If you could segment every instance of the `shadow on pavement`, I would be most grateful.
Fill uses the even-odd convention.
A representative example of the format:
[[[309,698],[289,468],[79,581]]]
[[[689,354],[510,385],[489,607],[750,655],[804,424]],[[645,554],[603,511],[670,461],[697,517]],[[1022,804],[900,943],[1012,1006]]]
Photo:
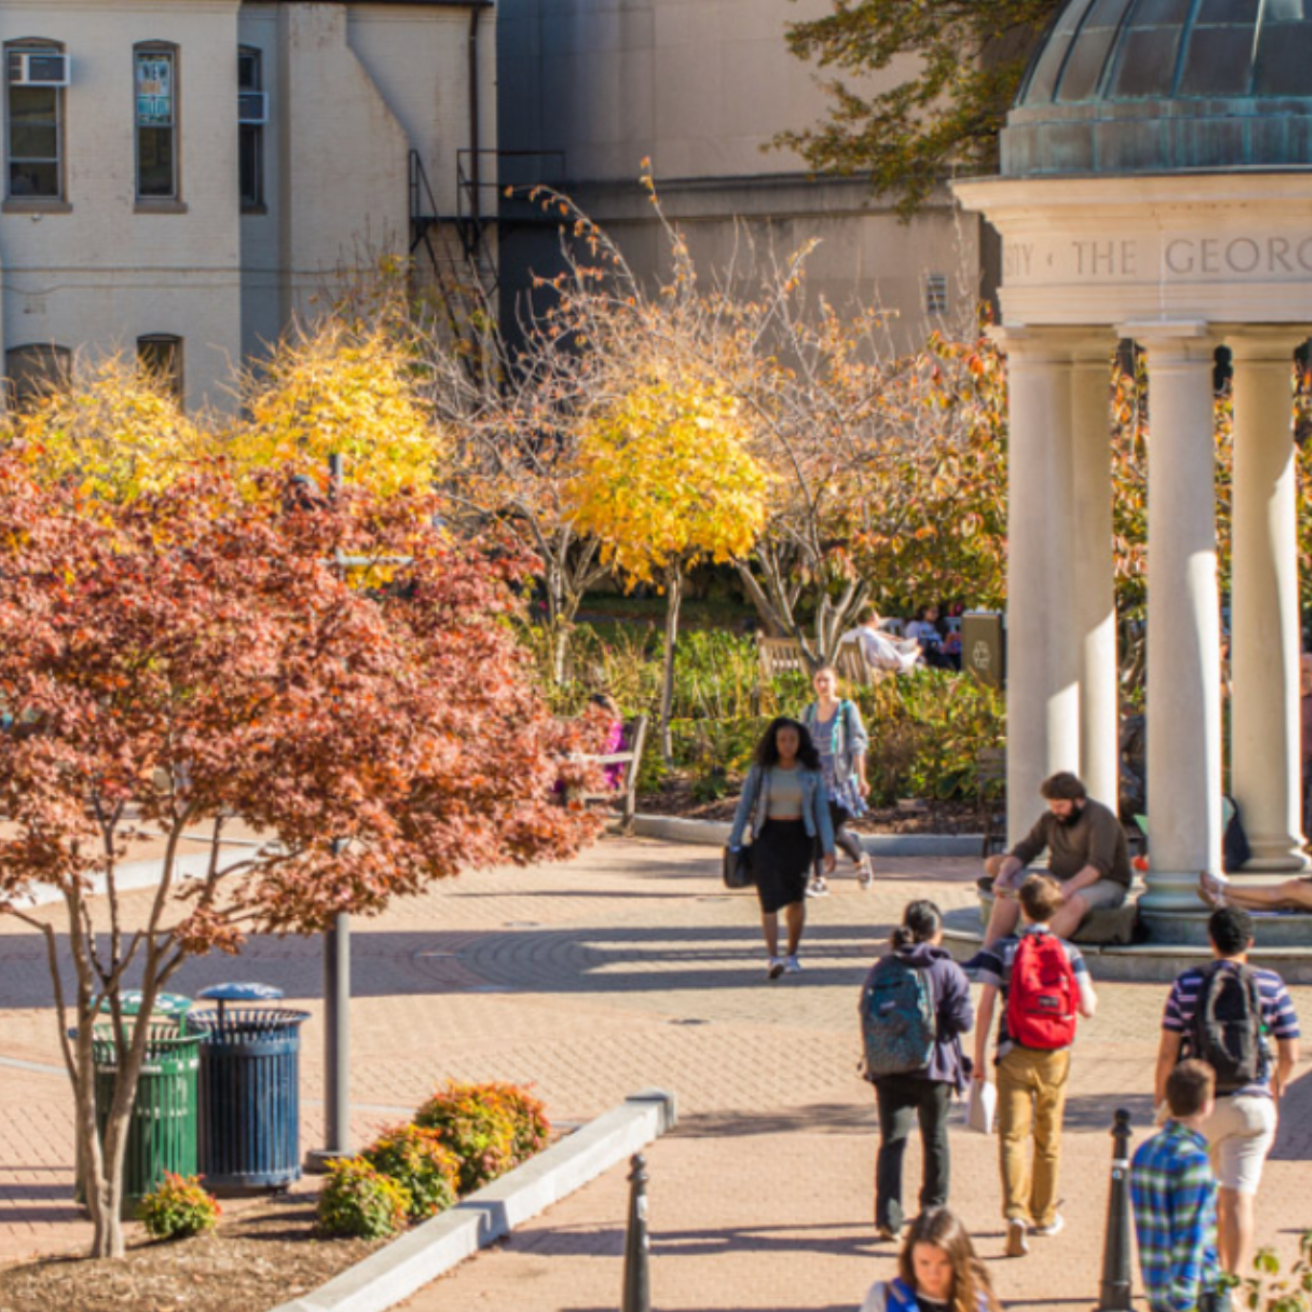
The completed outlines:
[[[696,1115],[682,1118],[675,1133],[681,1138],[711,1138],[744,1137],[808,1132],[870,1135],[877,1132],[873,1096],[869,1108],[835,1104],[818,1104],[785,1113],[751,1113],[729,1112]]]
[[[1081,1095],[1068,1096],[1065,1110],[1064,1129],[1068,1131],[1088,1131],[1107,1130],[1109,1138],[1115,1112],[1122,1108],[1129,1111],[1135,1142],[1157,1130],[1153,1122],[1154,1108],[1151,1093],[1127,1094],[1122,1092],[1113,1094]],[[1145,1062],[1144,1079],[1151,1082],[1153,1068]]]

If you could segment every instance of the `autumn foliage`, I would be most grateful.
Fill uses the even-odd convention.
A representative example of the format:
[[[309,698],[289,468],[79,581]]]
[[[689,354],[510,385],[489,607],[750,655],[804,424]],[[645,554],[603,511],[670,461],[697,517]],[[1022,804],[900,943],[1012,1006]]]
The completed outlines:
[[[0,735],[0,905],[47,936],[66,1062],[77,1094],[79,1136],[100,1256],[122,1252],[117,1210],[127,1121],[145,1048],[146,1027],[122,1023],[121,991],[139,981],[145,1011],[186,957],[216,949],[235,953],[250,932],[316,931],[341,912],[376,914],[391,899],[468,868],[569,856],[594,830],[593,821],[551,803],[559,758],[575,744],[540,702],[508,625],[526,560],[473,542],[456,545],[430,526],[432,501],[404,491],[383,502],[359,488],[316,503],[291,494],[284,473],[260,475],[261,495],[251,499],[222,469],[204,468],[134,500],[88,503],[75,487],[36,483],[20,452],[0,456],[0,694],[11,728]],[[132,838],[147,831],[165,836],[164,877],[141,922],[128,924],[115,880]],[[94,1127],[91,1033],[96,1017],[113,1020],[119,1075],[102,1154]],[[22,906],[38,883],[58,890],[75,983],[64,991],[54,923]],[[179,883],[172,866],[182,834],[202,830],[214,840],[205,876]],[[223,848],[223,831],[238,816],[267,839],[259,850]],[[386,562],[387,587],[375,587],[367,565],[345,578],[338,557]]]

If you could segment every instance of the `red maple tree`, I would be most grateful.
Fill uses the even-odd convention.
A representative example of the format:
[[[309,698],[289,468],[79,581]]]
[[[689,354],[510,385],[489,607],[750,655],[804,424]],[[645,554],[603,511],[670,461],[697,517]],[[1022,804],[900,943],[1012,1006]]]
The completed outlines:
[[[431,505],[416,495],[379,503],[359,490],[319,499],[286,482],[283,495],[245,498],[219,468],[205,468],[161,493],[121,505],[84,502],[74,488],[40,488],[13,453],[0,459],[0,707],[11,719],[0,739],[0,909],[27,921],[46,938],[64,1057],[74,1089],[84,1182],[95,1229],[92,1256],[119,1256],[124,1150],[148,1029],[123,1020],[121,993],[139,987],[144,1015],[184,959],[216,949],[236,953],[249,932],[315,932],[340,912],[376,914],[390,899],[467,868],[567,857],[595,832],[594,821],[551,801],[573,731],[551,720],[506,623],[526,561],[473,544],[456,544],[432,525]],[[145,909],[125,905],[115,878],[133,840],[148,833],[165,838],[163,877]],[[96,1134],[92,1032],[97,1019],[113,1031],[118,1078],[102,1141]],[[38,883],[58,890],[74,985],[65,989],[57,929],[25,901]],[[205,876],[181,881],[172,874],[179,841],[202,828],[212,841]],[[266,839],[260,849],[223,847],[223,830],[238,816]]]

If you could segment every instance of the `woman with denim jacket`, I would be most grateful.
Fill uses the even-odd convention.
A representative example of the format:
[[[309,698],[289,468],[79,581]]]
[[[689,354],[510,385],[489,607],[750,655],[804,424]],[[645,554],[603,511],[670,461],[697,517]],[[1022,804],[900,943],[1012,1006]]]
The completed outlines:
[[[831,873],[835,865],[833,832],[819,756],[804,724],[781,716],[772,722],[758,744],[753,765],[745,783],[730,837],[730,848],[739,848],[750,821],[752,833],[752,870],[762,914],[762,928],[768,955],[767,978],[774,980],[784,973],[799,973],[798,951],[805,920],[805,888],[817,847],[823,855],[824,869]],[[779,911],[785,914],[788,935],[786,954],[779,955]]]
[[[869,737],[856,704],[839,696],[839,675],[832,665],[824,665],[815,672],[812,683],[818,698],[803,711],[802,720],[817,746],[829,801],[829,807],[836,847],[844,851],[855,864],[861,890],[869,890],[873,876],[871,863],[858,837],[846,828],[848,822],[866,813],[865,800],[870,791],[867,779],[867,756]],[[824,896],[829,890],[817,861],[807,891],[807,896]]]

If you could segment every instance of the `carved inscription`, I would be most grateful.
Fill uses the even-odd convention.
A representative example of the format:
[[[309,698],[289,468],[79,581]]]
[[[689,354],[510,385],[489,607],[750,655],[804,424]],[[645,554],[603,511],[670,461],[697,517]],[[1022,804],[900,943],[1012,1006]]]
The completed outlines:
[[[1007,242],[1003,252],[1004,279],[1016,282],[1069,278],[1087,281],[1152,279],[1191,281],[1213,278],[1222,281],[1254,277],[1301,282],[1312,275],[1312,236],[1242,235],[1163,237],[1160,247],[1153,243],[1143,249],[1136,239],[1108,238],[1077,238],[1049,243],[1031,240]]]

